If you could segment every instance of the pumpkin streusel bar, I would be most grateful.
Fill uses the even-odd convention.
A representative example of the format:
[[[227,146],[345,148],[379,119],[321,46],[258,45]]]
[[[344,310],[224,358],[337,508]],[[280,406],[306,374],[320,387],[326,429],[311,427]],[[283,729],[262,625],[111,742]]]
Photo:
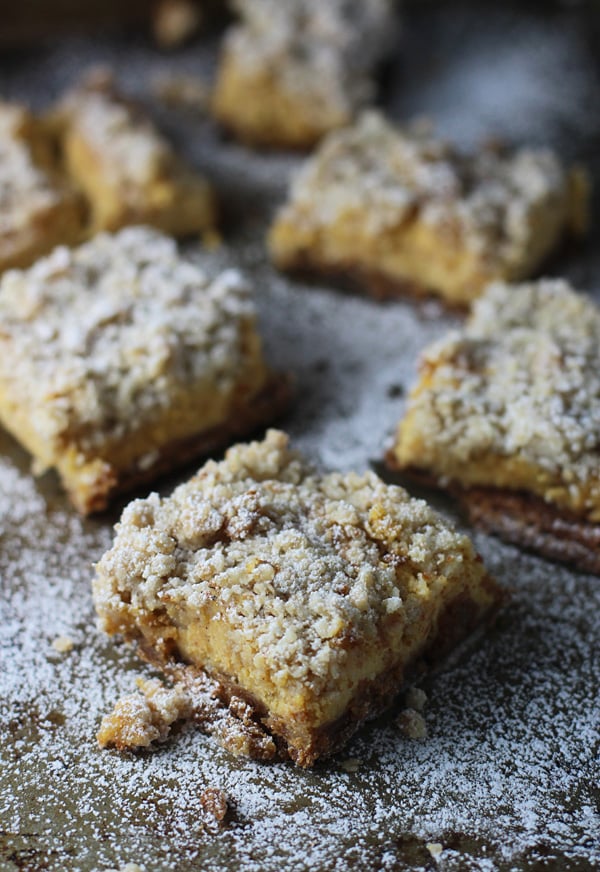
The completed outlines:
[[[600,573],[600,309],[588,298],[575,292],[564,280],[546,280],[514,286],[496,282],[477,302],[467,325],[428,348],[423,355],[420,378],[412,392],[388,460],[391,465],[456,492],[475,522],[508,540],[588,571]]]
[[[193,477],[163,500],[157,494],[131,503],[124,511],[112,547],[99,562],[93,588],[96,608],[105,631],[136,643],[144,656],[169,674],[180,662],[216,681],[220,698],[240,700],[251,708],[256,726],[272,736],[280,754],[305,767],[339,749],[362,722],[387,708],[419,663],[439,659],[499,604],[500,594],[469,540],[423,502],[412,498],[401,488],[384,484],[374,473],[319,474],[303,456],[289,448],[286,434],[271,430],[263,441],[233,446],[221,462],[210,461]],[[130,703],[103,724],[102,742],[124,747],[120,724],[133,736]],[[148,720],[147,703],[140,702]]]
[[[60,243],[73,244],[81,238],[83,224],[82,203],[76,193],[58,173],[50,135],[43,123],[37,119],[23,106],[0,101],[0,273],[9,268],[27,266]]]
[[[329,131],[349,123],[359,109],[373,99],[375,88],[373,78],[377,66],[389,51],[397,35],[393,0],[295,0],[291,3],[274,0],[235,0],[234,5],[241,18],[226,36],[213,99],[213,109],[218,120],[241,140],[255,146],[298,148],[310,147]]]
[[[229,269],[211,278],[202,268],[180,256],[173,240],[149,228],[127,228],[114,235],[102,234],[74,250],[60,247],[26,271],[8,271],[0,282],[0,421],[33,455],[37,471],[55,467],[76,508],[85,513],[103,509],[114,493],[225,444],[265,422],[283,405],[287,395],[286,381],[272,375],[264,362],[248,287],[239,273]]]
[[[524,149],[506,152],[488,148],[467,156],[433,135],[427,124],[399,129],[371,110],[350,127],[330,134],[304,165],[292,186],[288,202],[280,209],[268,238],[274,264],[283,270],[305,270],[318,274],[339,274],[364,284],[376,296],[435,293],[451,306],[468,306],[492,279],[518,280],[530,276],[568,234],[583,231],[586,221],[587,187],[583,171],[565,168],[549,149]]]
[[[62,100],[54,113],[53,120],[59,136],[65,168],[90,202],[90,234],[102,230],[114,231],[126,225],[142,224],[155,227],[173,236],[183,236],[210,230],[215,222],[215,201],[209,183],[177,156],[171,145],[142,110],[119,93],[110,75],[99,72],[91,75]]]

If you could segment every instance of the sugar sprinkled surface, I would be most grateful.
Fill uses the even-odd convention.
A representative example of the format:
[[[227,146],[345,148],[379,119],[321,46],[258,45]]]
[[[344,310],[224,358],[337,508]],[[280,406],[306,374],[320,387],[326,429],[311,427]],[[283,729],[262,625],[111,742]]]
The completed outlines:
[[[443,870],[520,870],[536,863],[567,869],[594,869],[600,862],[597,782],[599,735],[596,701],[600,682],[597,665],[599,581],[527,556],[482,535],[475,538],[493,575],[514,589],[513,601],[494,631],[444,672],[426,681],[428,739],[418,742],[402,739],[392,717],[363,731],[340,758],[312,772],[233,759],[212,740],[188,728],[152,755],[122,756],[97,749],[94,738],[102,715],[120,695],[133,691],[137,674],[150,675],[130,652],[96,631],[89,585],[93,564],[112,542],[111,518],[84,522],[73,514],[48,478],[36,483],[29,477],[26,458],[5,435],[0,435],[0,851],[4,869],[96,872],[136,864],[145,872],[239,869],[260,870],[433,869],[431,845],[442,845],[436,867]],[[213,253],[217,267],[226,262],[249,269],[260,292],[259,306],[272,363],[297,373],[297,404],[286,425],[299,448],[332,468],[361,470],[380,454],[400,415],[419,351],[457,322],[428,308],[387,306],[281,280],[265,262],[261,240],[266,214],[282,197],[294,159],[278,156],[266,160],[229,143],[216,149],[208,129],[197,136],[196,163],[211,170],[229,207],[251,195],[254,212],[238,221],[231,247]],[[64,84],[90,54],[89,44],[76,42],[4,77],[3,84],[12,95],[46,94]],[[96,60],[114,60],[130,85],[149,81],[149,55],[141,48],[122,52],[99,41]],[[213,830],[200,799],[206,788],[221,788],[231,804],[231,819]],[[527,135],[527,112],[516,118],[490,105],[464,129],[465,135],[496,120]],[[598,278],[598,261],[571,259],[564,270],[586,274],[585,288]],[[74,640],[68,656],[54,651],[51,644],[59,635]],[[572,76],[565,76],[565,104],[578,102]],[[495,56],[512,54],[517,44],[507,37]],[[190,52],[179,60],[182,71],[194,68]],[[469,112],[451,103],[456,123]],[[362,761],[354,773],[341,765],[349,759]],[[565,51],[574,48],[565,29]],[[525,94],[537,86],[529,78]]]

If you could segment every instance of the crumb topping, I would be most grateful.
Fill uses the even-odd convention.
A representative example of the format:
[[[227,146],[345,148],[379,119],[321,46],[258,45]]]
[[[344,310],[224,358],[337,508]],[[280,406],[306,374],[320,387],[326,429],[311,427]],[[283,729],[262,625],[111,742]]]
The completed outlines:
[[[38,214],[56,205],[61,199],[61,191],[45,172],[36,165],[27,140],[22,135],[23,129],[28,125],[29,116],[26,110],[19,106],[0,102],[0,238],[14,235],[28,228]]]
[[[254,327],[254,310],[246,283],[237,271],[226,270],[211,279],[203,269],[179,256],[175,242],[156,231],[139,227],[126,229],[114,235],[102,234],[73,251],[62,246],[27,270],[6,272],[0,284],[0,380],[11,403],[28,410],[29,423],[42,440],[55,443],[76,441],[84,450],[122,436],[144,422],[152,420],[181,394],[204,387],[221,397],[231,397],[243,373],[256,364],[256,351],[247,335]]]
[[[418,219],[457,239],[480,256],[500,264],[519,263],[525,255],[531,240],[531,220],[534,210],[564,204],[569,188],[569,177],[554,154],[546,149],[521,149],[507,155],[488,148],[472,155],[462,154],[448,143],[436,138],[427,124],[417,124],[401,129],[390,124],[376,111],[368,111],[351,127],[330,134],[300,172],[292,188],[290,203],[282,210],[281,219],[316,228],[328,227],[344,216],[358,215],[366,233],[373,236]]]
[[[66,97],[61,108],[61,114],[67,120],[67,124],[89,143],[103,163],[103,171],[115,186],[124,185],[130,190],[130,195],[138,188],[143,189],[167,171],[173,159],[173,152],[168,142],[159,132],[149,118],[117,93],[109,76],[98,73]]]
[[[324,3],[319,0],[297,0],[293,3],[282,3],[277,0],[235,0],[234,5],[241,17],[241,24],[232,29],[227,42],[227,50],[251,73],[270,71],[277,77],[277,86],[312,105],[314,112],[334,113],[349,118],[356,108],[372,98],[374,86],[371,76],[374,67],[388,51],[396,30],[391,0],[334,0]]]
[[[423,466],[433,466],[444,474],[452,466],[474,463],[488,455],[522,458],[548,476],[563,480],[575,502],[582,500],[589,511],[600,506],[599,460],[600,452],[600,309],[588,298],[577,293],[563,280],[545,280],[514,286],[495,282],[476,304],[467,326],[430,347],[424,354],[424,369],[433,369],[432,384],[411,397],[410,410],[414,425],[422,435]]]
[[[214,607],[232,629],[238,646],[255,650],[254,669],[282,689],[297,681],[321,689],[342,673],[347,643],[377,644],[384,621],[417,623],[422,602],[464,576],[465,564],[477,560],[471,544],[422,501],[411,498],[402,488],[385,485],[374,473],[319,475],[299,454],[289,449],[286,434],[271,430],[263,442],[232,447],[222,462],[209,461],[190,481],[178,487],[170,498],[162,499],[156,494],[133,502],[124,510],[113,548],[100,560],[95,587],[96,607],[106,627],[127,629],[129,613],[144,621],[144,616],[169,609]]]

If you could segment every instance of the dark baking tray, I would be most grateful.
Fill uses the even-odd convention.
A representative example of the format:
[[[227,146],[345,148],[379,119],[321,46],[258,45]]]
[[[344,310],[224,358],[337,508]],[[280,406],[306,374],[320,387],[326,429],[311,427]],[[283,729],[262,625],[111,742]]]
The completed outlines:
[[[234,759],[189,727],[153,753],[121,756],[97,749],[94,738],[101,716],[145,669],[131,653],[96,630],[89,585],[93,565],[111,541],[111,526],[119,513],[84,522],[67,505],[51,475],[36,482],[29,474],[29,459],[6,434],[0,437],[0,870],[101,870],[136,863],[147,872],[202,870],[452,870],[595,869],[600,867],[599,782],[599,582],[476,534],[476,542],[492,571],[514,594],[496,626],[426,682],[428,739],[418,742],[401,737],[392,715],[364,728],[343,754],[310,772]],[[93,61],[113,66],[126,87],[148,100],[181,149],[214,179],[223,205],[226,244],[211,255],[216,267],[231,262],[244,268],[254,281],[268,353],[275,366],[295,373],[296,403],[285,424],[299,446],[325,464],[345,469],[376,465],[400,415],[421,347],[458,321],[434,304],[377,304],[324,285],[308,285],[278,276],[267,263],[263,241],[268,221],[301,158],[277,154],[257,155],[221,138],[209,120],[198,113],[169,110],[152,99],[155,80],[164,75],[212,76],[218,43],[211,34],[170,56],[159,52],[142,37],[71,37],[24,52],[4,50],[0,59],[0,93],[44,106]],[[598,29],[593,7],[491,6],[432,3],[409,7],[397,56],[384,75],[383,100],[392,116],[430,115],[441,131],[468,147],[490,137],[553,146],[567,159],[585,162],[600,182],[600,118],[595,39]],[[599,234],[593,222],[590,239],[547,267],[597,296],[600,284]],[[226,790],[233,808],[223,827],[210,826],[199,799],[208,786]],[[59,655],[50,643],[60,635],[74,641],[72,652]],[[427,846],[433,842],[444,848],[435,860]],[[160,483],[167,493],[175,480]]]

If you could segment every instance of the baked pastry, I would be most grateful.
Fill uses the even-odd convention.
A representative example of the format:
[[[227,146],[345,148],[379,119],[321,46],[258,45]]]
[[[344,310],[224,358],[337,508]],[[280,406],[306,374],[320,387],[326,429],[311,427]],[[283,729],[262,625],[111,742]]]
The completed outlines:
[[[287,395],[285,384],[266,369],[247,287],[239,273],[229,269],[211,279],[200,267],[180,257],[173,241],[148,228],[128,228],[115,235],[102,234],[73,251],[61,246],[26,271],[9,271],[0,282],[0,421],[34,456],[37,472],[55,467],[74,505],[83,513],[104,509],[114,493],[182,463],[194,455],[206,453],[267,421],[281,406]]]
[[[600,311],[591,300],[574,292],[564,280],[543,280],[516,286],[496,283],[477,302],[466,326],[431,346],[423,355],[420,378],[412,392],[389,459],[392,466],[416,474],[457,493],[474,521],[510,541],[586,570],[600,574]]]
[[[458,533],[423,501],[415,500],[399,487],[385,485],[374,473],[320,474],[299,454],[289,449],[285,433],[269,430],[265,441],[231,447],[222,463],[210,462],[165,500],[156,495],[132,502],[123,513],[112,549],[99,561],[93,591],[97,611],[105,631],[138,643],[143,654],[159,667],[183,660],[217,680],[227,693],[252,705],[257,723],[272,734],[281,754],[306,767],[339,748],[361,722],[388,706],[421,659],[439,659],[499,603],[499,592],[467,537]]]
[[[374,98],[374,70],[395,42],[396,30],[392,0],[295,0],[290,4],[277,0],[233,0],[241,19],[226,36],[213,99],[214,113],[220,122],[243,142],[257,146],[300,148],[310,147],[327,132],[350,122],[357,110]]]
[[[83,216],[81,203],[77,195],[57,173],[50,136],[42,123],[33,117],[29,111],[20,105],[0,102],[0,272],[8,268],[27,266],[59,243],[71,244],[78,240],[82,231]]]
[[[579,232],[585,227],[586,183],[581,171],[565,169],[548,149],[523,149],[507,154],[488,148],[468,157],[434,136],[427,125],[417,125],[400,130],[373,111],[363,114],[354,126],[331,134],[307,162],[294,182],[288,202],[279,212],[269,237],[271,254],[278,268],[347,275],[365,284],[376,297],[396,296],[405,292],[439,294],[449,305],[462,306],[470,303],[492,279],[520,280],[534,272],[568,232]]]
[[[111,77],[103,72],[89,75],[87,80],[65,98],[54,114],[54,122],[59,132],[65,168],[89,200],[91,215],[91,233],[103,230],[114,231],[126,225],[141,224],[152,226],[176,237],[197,233],[211,228],[215,221],[215,204],[210,185],[200,174],[186,165],[139,107],[123,98],[118,92]]]

